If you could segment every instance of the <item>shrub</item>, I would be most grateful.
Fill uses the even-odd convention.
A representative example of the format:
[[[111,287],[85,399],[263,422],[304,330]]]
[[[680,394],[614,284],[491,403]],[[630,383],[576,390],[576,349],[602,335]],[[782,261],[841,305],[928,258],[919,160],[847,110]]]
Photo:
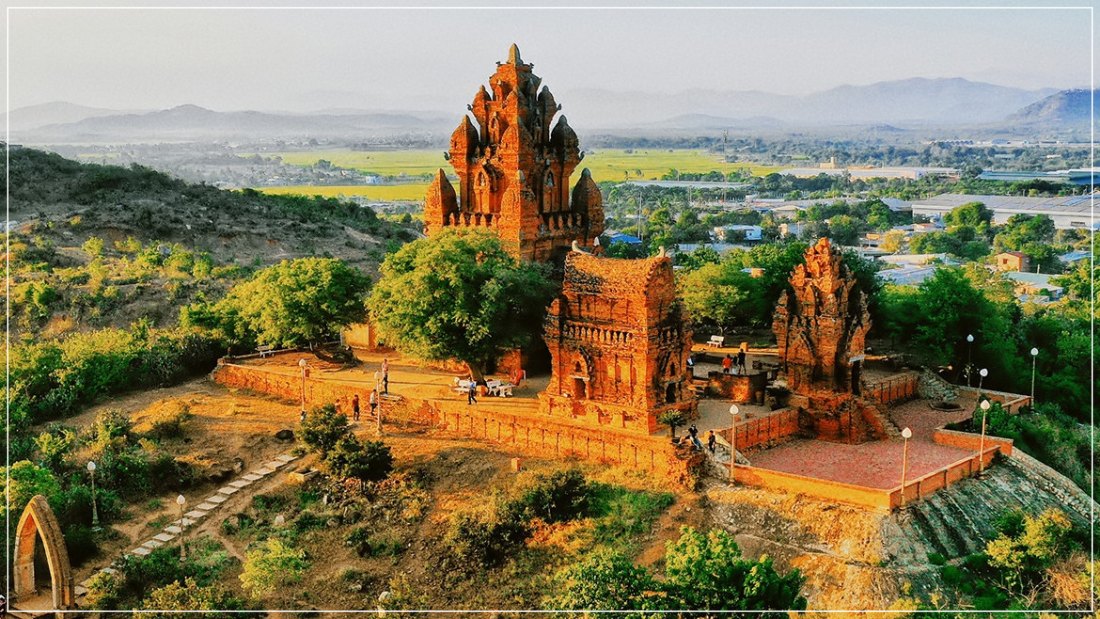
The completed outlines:
[[[528,518],[537,517],[549,523],[560,522],[582,517],[588,514],[591,489],[582,471],[575,468],[537,475],[527,488],[523,490],[517,502],[517,507],[523,511]]]
[[[112,574],[98,571],[87,583],[87,593],[83,601],[82,606],[89,609],[108,610],[119,609],[122,595],[122,579]]]
[[[462,564],[484,568],[489,568],[502,564],[514,549],[524,543],[530,534],[530,528],[521,510],[506,504],[487,514],[478,514],[470,512],[459,512],[453,517],[444,541],[451,552]]]
[[[383,537],[376,537],[372,535],[372,529],[368,527],[360,527],[353,530],[346,538],[347,545],[353,547],[360,557],[396,556],[402,553],[405,548],[403,542],[399,539]]]
[[[245,608],[242,601],[220,587],[215,585],[199,586],[193,578],[187,578],[182,583],[175,581],[152,591],[142,604],[142,609],[167,612],[145,613],[145,616],[157,619],[167,619],[180,616],[178,611],[208,611],[201,614],[208,618],[228,618],[236,615],[226,612],[208,612],[239,610]]]
[[[253,598],[259,598],[273,593],[283,586],[298,582],[309,565],[305,552],[294,548],[278,538],[268,538],[263,544],[247,553],[243,571],[239,578],[243,585]]]
[[[342,436],[327,456],[326,462],[333,474],[342,479],[358,479],[360,483],[381,481],[389,475],[393,467],[393,458],[389,447],[380,441],[369,441],[364,444],[353,435],[349,433]]]
[[[319,452],[323,459],[334,448],[341,438],[349,434],[348,420],[346,416],[337,412],[334,405],[328,404],[308,412],[305,419],[301,422],[299,434],[304,445],[310,450]]]
[[[63,535],[69,558],[73,565],[80,565],[97,554],[99,549],[93,530],[89,526],[81,524],[73,524],[63,528]]]

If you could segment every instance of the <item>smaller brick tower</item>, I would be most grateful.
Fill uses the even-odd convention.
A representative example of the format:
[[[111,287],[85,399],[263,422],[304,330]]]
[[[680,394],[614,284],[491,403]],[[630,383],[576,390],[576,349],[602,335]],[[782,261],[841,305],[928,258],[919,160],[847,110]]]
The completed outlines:
[[[820,438],[852,443],[881,438],[897,431],[875,405],[861,397],[861,369],[864,361],[866,335],[871,326],[865,294],[856,288],[856,279],[844,264],[841,256],[824,237],[806,251],[804,264],[796,266],[789,280],[791,289],[782,294],[776,307],[773,329],[777,338],[778,350],[792,395],[791,403],[802,411],[800,424]]]
[[[658,429],[657,415],[674,408],[694,418],[697,404],[689,388],[690,378],[686,363],[691,345],[691,332],[677,298],[671,260],[664,256],[634,260],[602,258],[574,250],[566,256],[562,294],[549,306],[544,337],[552,356],[552,377],[546,390],[540,396],[542,410],[549,414],[582,419],[588,423],[650,434]]]
[[[511,45],[506,63],[499,63],[487,89],[482,85],[469,108],[477,125],[465,115],[451,137],[448,157],[460,182],[457,193],[441,168],[426,194],[424,217],[425,234],[431,235],[449,227],[483,228],[495,231],[512,253],[525,260],[545,262],[560,258],[575,241],[584,246],[602,232],[604,219],[601,194],[586,168],[570,195],[570,178],[583,157],[577,137],[563,115],[554,124],[552,120],[561,107],[533,71],[533,64],[523,63],[517,45]]]

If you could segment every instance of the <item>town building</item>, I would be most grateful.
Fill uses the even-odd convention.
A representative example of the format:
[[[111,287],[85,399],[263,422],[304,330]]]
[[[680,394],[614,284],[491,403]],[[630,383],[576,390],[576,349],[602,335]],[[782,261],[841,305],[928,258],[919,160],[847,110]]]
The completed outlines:
[[[952,194],[948,193],[912,202],[913,216],[924,216],[939,218],[958,207],[971,202],[980,202],[992,211],[994,224],[1004,224],[1013,215],[1046,215],[1052,219],[1056,229],[1095,229],[1095,223],[1092,217],[1092,204],[1093,196],[1085,195],[1050,197],[1036,197],[960,194]]]
[[[1030,271],[1029,259],[1027,255],[1018,251],[1008,251],[997,254],[993,257],[996,267],[1000,270],[1004,271],[1025,272]]]

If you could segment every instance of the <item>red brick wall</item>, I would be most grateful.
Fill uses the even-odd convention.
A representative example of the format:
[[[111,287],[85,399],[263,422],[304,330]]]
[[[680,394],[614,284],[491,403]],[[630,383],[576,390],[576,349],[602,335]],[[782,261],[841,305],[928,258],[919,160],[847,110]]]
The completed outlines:
[[[939,444],[977,452],[981,446],[981,438],[978,434],[941,429],[936,429],[933,434],[933,441]],[[1012,455],[1013,443],[1011,439],[990,436],[986,434],[983,445],[986,450],[995,447],[1006,457]]]
[[[462,401],[403,398],[400,402],[385,400],[382,405],[384,421],[436,426],[476,439],[506,445],[510,449],[541,457],[577,457],[592,461],[628,466],[661,475],[688,486],[694,484],[695,472],[703,461],[700,453],[682,459],[666,437],[642,435],[628,431],[582,425],[536,413],[493,413],[469,406]],[[301,376],[272,372],[240,365],[225,364],[217,367],[211,376],[217,383],[230,387],[265,393],[295,401],[300,398]],[[335,402],[348,403],[353,394],[359,393],[361,402],[366,402],[371,388],[306,378],[306,403],[311,407]]]
[[[760,487],[792,493],[801,494],[828,501],[834,501],[884,511],[892,509],[890,492],[886,490],[870,488],[802,476],[794,474],[738,465],[734,474],[736,482],[755,487]]]
[[[866,385],[864,392],[864,396],[879,403],[887,405],[917,397],[919,385],[919,372],[911,371],[900,374]]]
[[[738,451],[743,451],[757,446],[774,443],[799,433],[799,413],[795,408],[786,410],[773,412],[767,416],[739,421],[737,425],[737,436],[736,447]],[[728,444],[730,436],[729,428],[720,432]]]

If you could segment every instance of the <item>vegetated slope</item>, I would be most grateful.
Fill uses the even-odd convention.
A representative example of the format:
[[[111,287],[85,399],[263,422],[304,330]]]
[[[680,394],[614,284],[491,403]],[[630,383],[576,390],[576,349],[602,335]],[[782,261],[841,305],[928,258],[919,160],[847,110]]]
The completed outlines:
[[[388,251],[417,236],[415,230],[378,218],[372,209],[331,199],[263,195],[252,191],[235,192],[185,182],[140,166],[128,168],[80,163],[34,149],[12,147],[10,163],[10,218],[13,314],[16,332],[46,329],[50,335],[87,327],[125,326],[142,317],[149,318],[154,325],[173,324],[181,306],[201,295],[215,298],[249,270],[288,259],[309,256],[337,257],[371,274]]]
[[[1082,506],[1069,500],[1047,480],[1013,457],[990,468],[982,479],[967,479],[889,515],[794,495],[750,488],[727,489],[722,483],[714,483],[707,492],[712,522],[732,531],[747,555],[769,554],[780,568],[798,567],[807,578],[804,590],[810,609],[886,609],[905,596],[928,600],[935,595],[950,608],[960,608],[959,594],[944,584],[930,555],[941,555],[948,563],[982,550],[995,533],[995,522],[1008,510],[1018,509],[1035,516],[1050,506],[1063,510],[1077,526],[1088,527],[1089,515]]]

